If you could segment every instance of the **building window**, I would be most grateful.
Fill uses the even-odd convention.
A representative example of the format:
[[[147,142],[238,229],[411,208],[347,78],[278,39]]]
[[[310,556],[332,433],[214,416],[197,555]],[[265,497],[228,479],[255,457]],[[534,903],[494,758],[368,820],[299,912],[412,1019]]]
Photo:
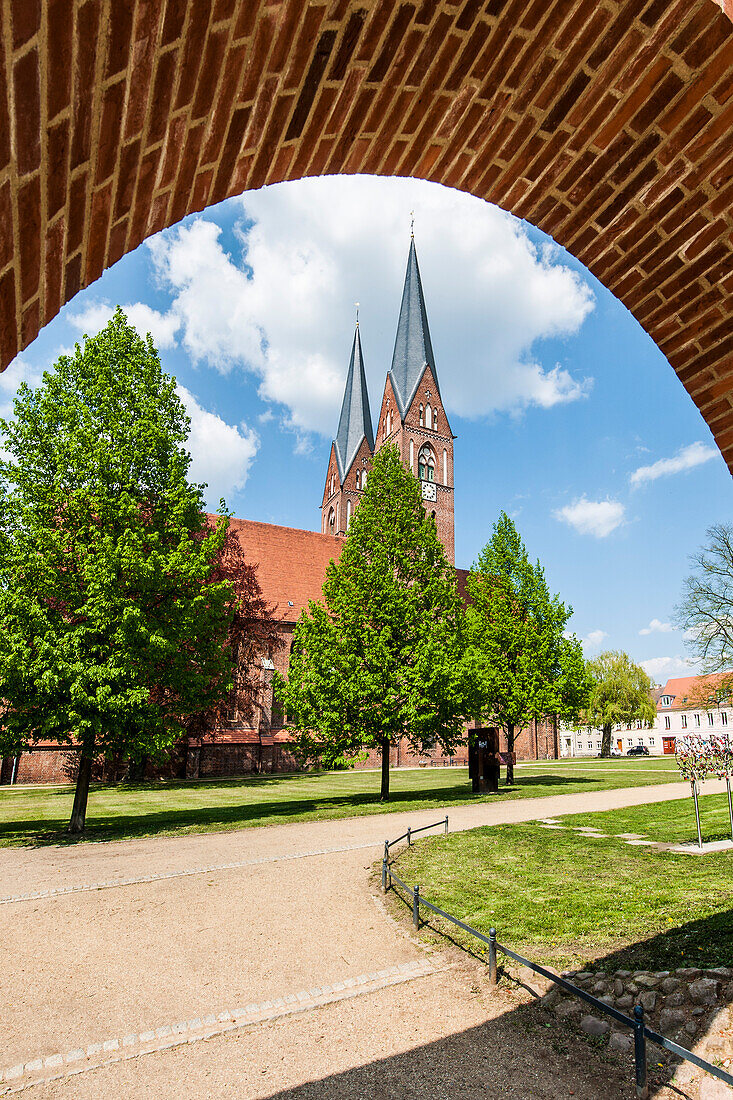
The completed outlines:
[[[642,720],[638,719],[636,721],[636,727],[637,729],[641,729],[642,727]]]
[[[713,726],[714,722],[714,717],[712,712],[708,712],[708,722],[709,726]]]
[[[367,481],[367,472],[365,469],[362,473],[362,491],[366,489]]]
[[[701,717],[699,713],[694,714],[694,723],[696,727],[700,727],[701,723]]]
[[[443,484],[447,486],[448,485],[447,468],[447,451],[445,448],[443,451]]]
[[[351,499],[347,500],[346,523],[347,532],[350,524],[352,504],[351,506]]]
[[[435,459],[431,448],[426,445],[421,448],[418,455],[418,476],[420,480],[433,482],[435,479]]]
[[[431,407],[428,403],[425,409],[425,427],[429,429],[433,428],[432,427],[432,418]]]
[[[681,717],[681,728],[683,729],[687,729],[687,716],[683,714]]]
[[[727,713],[725,712],[721,712],[721,723],[723,726],[727,726],[728,722]]]
[[[424,405],[420,404],[419,411],[419,423],[422,428],[424,425],[424,411],[423,406]]]
[[[360,491],[360,480],[361,476],[359,470],[357,470],[356,473],[356,489]]]
[[[649,739],[649,743],[650,745],[654,745],[655,744],[655,740],[653,736],[650,736]]]
[[[410,469],[414,474],[414,443],[412,439],[410,439],[409,444],[409,461]]]
[[[437,409],[433,409],[433,430],[438,431],[438,414]]]
[[[328,515],[328,530],[331,535],[335,534],[334,533],[335,521],[335,513],[333,508],[330,508]]]
[[[669,730],[671,727],[671,723],[670,716],[668,715],[666,716],[665,717],[665,729]]]

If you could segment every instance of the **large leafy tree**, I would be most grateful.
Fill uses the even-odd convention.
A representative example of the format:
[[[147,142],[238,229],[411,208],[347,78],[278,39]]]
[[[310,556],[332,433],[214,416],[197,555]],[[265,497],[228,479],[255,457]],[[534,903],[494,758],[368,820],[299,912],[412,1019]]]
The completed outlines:
[[[676,610],[678,625],[685,630],[689,648],[706,673],[724,673],[733,682],[733,557],[733,525],[715,524],[707,530],[707,544],[692,556],[693,571],[685,580],[682,600]]]
[[[160,758],[195,714],[211,707],[232,688],[233,658],[227,636],[237,601],[231,582],[221,575],[221,553],[227,534],[227,516],[209,524],[203,512],[202,487],[188,482],[190,457],[184,446],[190,425],[172,378],[164,374],[150,337],[142,341],[119,308],[106,327],[45,373],[38,389],[20,386],[11,420],[0,421],[4,459],[0,464],[1,505],[0,528],[0,691],[8,706],[0,735],[2,752],[13,755],[35,743],[50,740],[79,748],[79,767],[70,832],[83,830],[93,758],[99,755]]]
[[[279,678],[278,688],[304,755],[331,765],[354,756],[365,746],[378,746],[382,753],[381,798],[389,799],[389,749],[402,736],[419,752],[428,751],[438,744],[448,753],[462,739],[465,711],[461,663],[462,608],[454,571],[437,536],[434,520],[423,509],[418,482],[402,462],[396,447],[386,446],[376,453],[364,495],[355,511],[340,559],[328,565],[322,604],[312,601],[296,626],[287,682]]]
[[[470,573],[466,585],[470,601],[466,613],[466,665],[473,698],[473,713],[478,719],[491,718],[505,729],[509,753],[513,753],[516,733],[533,719],[554,715],[566,721],[576,716],[587,699],[587,676],[580,643],[573,637],[565,638],[565,628],[573,609],[563,604],[557,595],[551,595],[541,565],[531,563],[513,521],[502,511],[490,539]],[[507,783],[514,783],[514,770],[511,754],[507,768]]]
[[[591,690],[588,704],[583,715],[583,724],[589,727],[602,729],[602,741],[601,756],[610,758],[612,729],[615,724],[627,725],[638,720],[651,727],[656,719],[656,707],[651,695],[652,685],[650,678],[641,666],[633,662],[624,651],[607,651],[588,662],[588,669],[591,679]]]

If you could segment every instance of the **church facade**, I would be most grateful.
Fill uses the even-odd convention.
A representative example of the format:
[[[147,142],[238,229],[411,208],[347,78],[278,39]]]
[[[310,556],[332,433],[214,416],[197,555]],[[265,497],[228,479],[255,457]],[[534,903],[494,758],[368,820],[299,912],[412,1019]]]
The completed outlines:
[[[261,660],[259,705],[253,722],[230,709],[215,729],[177,745],[167,773],[190,779],[293,769],[297,764],[291,749],[291,736],[284,717],[273,697],[272,681],[275,668],[286,674],[295,624],[310,600],[320,600],[328,562],[339,557],[352,517],[367,484],[372,456],[384,445],[393,444],[420,483],[423,505],[432,515],[448,558],[455,566],[454,507],[454,439],[442,399],[414,239],[411,241],[392,361],[386,376],[375,432],[372,423],[359,326],[357,321],[336,436],[331,444],[322,499],[319,531],[308,531],[235,518],[230,521],[246,560],[257,566],[258,579],[284,642],[280,650]],[[0,782],[65,782],[74,778],[76,751],[50,743],[0,763]],[[516,735],[515,747],[518,760],[558,758],[559,750],[557,723],[539,721]],[[437,748],[430,757],[417,757],[404,741],[391,749],[391,765],[467,764],[467,744],[448,759]],[[100,764],[96,774],[113,780],[124,772],[126,762]],[[457,568],[458,587],[464,599],[467,570]],[[359,767],[378,767],[378,754],[374,751]]]

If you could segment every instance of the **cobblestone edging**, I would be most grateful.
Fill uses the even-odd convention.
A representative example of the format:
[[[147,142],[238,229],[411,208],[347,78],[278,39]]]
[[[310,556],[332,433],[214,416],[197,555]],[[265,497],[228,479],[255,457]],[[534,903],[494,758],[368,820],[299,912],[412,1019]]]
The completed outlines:
[[[23,894],[0,897],[0,905],[43,899],[60,897],[80,892],[89,892],[154,882],[267,864],[372,848],[381,848],[381,844],[377,842],[323,848],[275,856],[266,856],[233,862],[202,866],[175,871],[115,880],[107,880],[31,892]]]
[[[733,999],[733,969],[723,967],[704,969],[689,967],[666,971],[566,971],[562,975],[592,995],[630,1016],[637,1002],[643,1006],[648,1026],[710,1061],[720,1061],[733,1056],[730,1040],[720,1035],[729,1026]],[[623,1028],[608,1016],[593,1013],[591,1006],[538,976],[527,967],[513,972],[515,977],[539,995],[542,1003],[561,1019],[572,1019],[589,1035],[608,1038],[609,1049],[628,1053],[633,1047],[633,1034],[629,1028]],[[655,1060],[662,1061],[673,1057],[660,1048],[653,1047]]]
[[[0,1096],[6,1096],[37,1085],[72,1076],[104,1066],[220,1035],[227,1032],[308,1011],[339,1001],[371,993],[384,988],[440,973],[448,967],[444,964],[435,965],[425,959],[394,966],[289,994],[258,1004],[251,1004],[165,1025],[139,1033],[116,1037],[63,1053],[57,1053],[0,1069]]]

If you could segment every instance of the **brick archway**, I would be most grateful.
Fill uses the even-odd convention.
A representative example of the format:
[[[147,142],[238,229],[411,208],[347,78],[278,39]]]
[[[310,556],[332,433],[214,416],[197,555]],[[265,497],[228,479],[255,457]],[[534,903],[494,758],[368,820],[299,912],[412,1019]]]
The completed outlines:
[[[730,469],[733,462],[733,0],[343,0],[2,0],[3,65],[0,69],[0,365],[4,368],[73,295],[147,236],[216,201],[269,183],[329,172],[417,175],[468,191],[531,221],[571,251],[629,308],[667,357],[712,430]]]

